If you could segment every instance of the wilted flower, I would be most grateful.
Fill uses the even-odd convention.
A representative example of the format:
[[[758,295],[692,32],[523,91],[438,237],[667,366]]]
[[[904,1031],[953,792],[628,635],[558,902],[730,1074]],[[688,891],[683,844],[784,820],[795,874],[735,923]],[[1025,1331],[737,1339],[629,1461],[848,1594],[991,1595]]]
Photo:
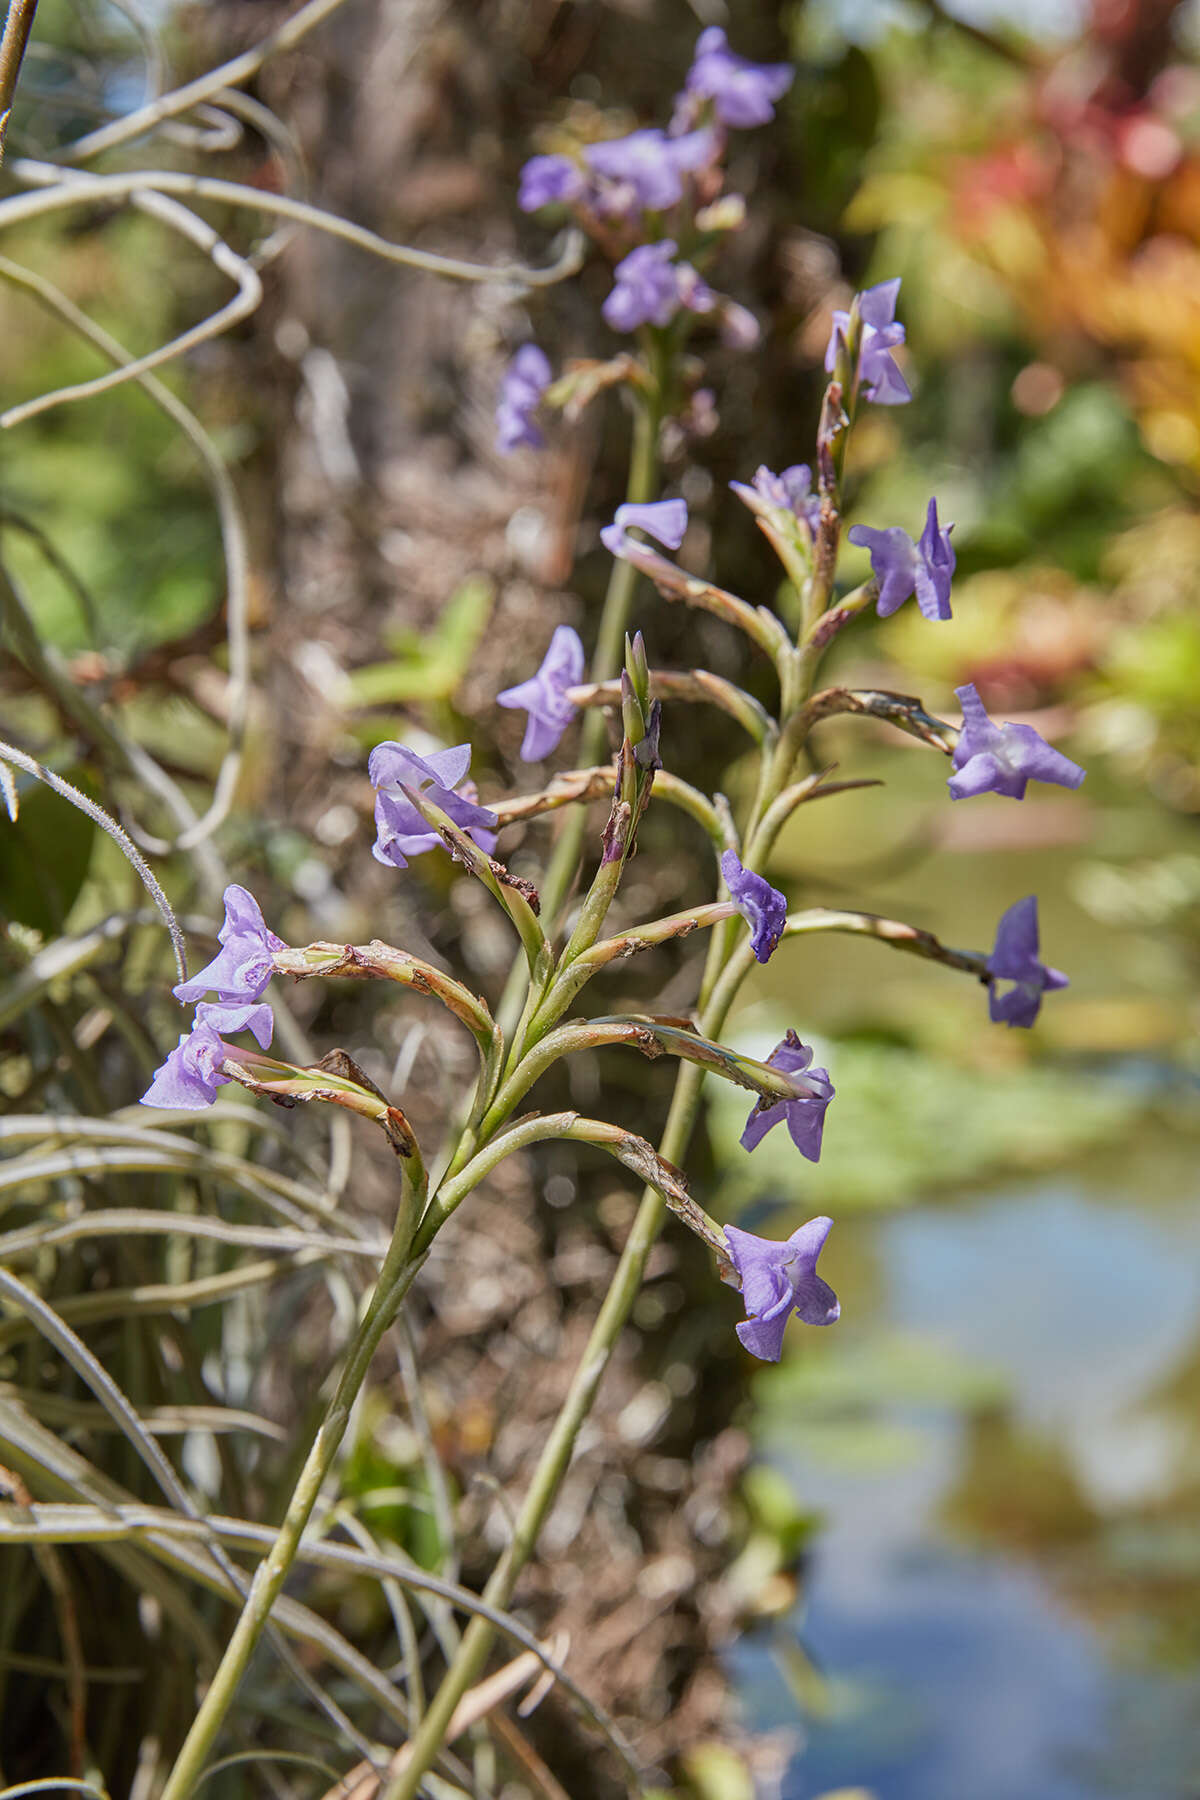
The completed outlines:
[[[917,544],[901,527],[878,529],[856,524],[848,533],[849,542],[869,549],[872,567],[880,587],[876,611],[881,618],[891,615],[915,591],[919,608],[926,619],[949,620],[951,582],[957,559],[949,539],[953,524],[939,530],[936,498],[929,500],[926,525]]]
[[[963,710],[963,725],[952,757],[956,772],[947,782],[953,800],[989,792],[1022,800],[1029,780],[1033,779],[1077,789],[1085,778],[1086,770],[1047,743],[1032,726],[1012,723],[997,725],[989,716],[973,684],[967,684],[954,690]]]
[[[802,1043],[794,1031],[790,1031],[767,1059],[770,1066],[797,1077],[800,1090],[795,1097],[757,1106],[752,1110],[740,1140],[742,1147],[751,1152],[772,1127],[785,1120],[793,1142],[802,1155],[815,1162],[819,1160],[825,1112],[835,1092],[826,1069],[810,1067],[814,1051]]]
[[[792,465],[777,475],[762,465],[757,471],[750,486],[733,480],[728,485],[760,517],[767,506],[791,513],[806,524],[811,534],[815,536],[820,520],[820,497],[812,492],[812,478],[809,464]]]
[[[196,1003],[212,991],[220,1002],[229,1005],[258,1001],[273,976],[272,953],[286,947],[284,941],[267,928],[257,901],[247,890],[232,883],[224,890],[225,920],[218,934],[222,950],[205,968],[173,988],[176,998],[186,1004]]]
[[[555,630],[542,663],[533,677],[498,694],[497,703],[503,707],[525,709],[529,716],[520,754],[524,761],[540,761],[554,750],[579,709],[566,697],[566,690],[582,681],[585,668],[585,657],[582,642],[572,627],[559,625]]]
[[[665,239],[653,244],[639,246],[618,263],[614,271],[614,286],[601,308],[605,320],[616,331],[631,331],[646,323],[662,327],[670,323],[681,306],[698,313],[711,311],[716,302],[712,293],[691,264],[672,262],[678,246],[672,239]]]
[[[1042,994],[1069,986],[1068,978],[1060,972],[1041,963],[1038,957],[1039,937],[1036,896],[1028,896],[1010,907],[999,922],[994,947],[986,965],[993,982],[989,990],[989,1010],[992,1021],[1023,1028],[1032,1027],[1040,1010]],[[1013,988],[1001,996],[995,984],[1000,980],[1013,982]]]
[[[906,341],[905,327],[893,319],[901,281],[897,278],[862,291],[857,297],[861,327],[860,349],[857,374],[860,394],[876,403],[891,405],[902,404],[911,400],[911,392],[890,351]],[[845,342],[850,316],[848,312],[835,309],[830,339],[825,354],[825,369],[832,374],[835,368],[840,344]]]
[[[377,745],[370,755],[368,772],[376,792],[375,815],[378,836],[371,852],[377,861],[403,870],[409,857],[427,852],[441,841],[404,795],[403,787],[423,793],[490,856],[495,845],[496,815],[474,803],[474,785],[468,782],[461,793],[453,791],[463,783],[470,765],[471,747],[465,744],[421,757],[399,742],[389,741]]]
[[[197,1008],[192,1031],[180,1037],[178,1044],[155,1074],[150,1086],[141,1099],[141,1104],[176,1109],[192,1109],[213,1104],[218,1088],[231,1080],[222,1070],[228,1048],[220,1034],[249,1030],[263,1049],[269,1047],[273,1034],[273,1015],[267,1003],[223,1007],[202,1002]]]
[[[527,161],[521,170],[518,204],[524,212],[533,212],[549,204],[574,202],[582,196],[586,188],[586,179],[578,166],[567,157],[559,155],[537,155]]]
[[[660,129],[640,129],[624,137],[588,145],[582,154],[590,172],[612,187],[600,187],[592,197],[597,210],[609,216],[631,212],[667,210],[682,198],[684,175],[702,167],[712,159],[718,147],[715,134],[706,128],[670,138]]]
[[[787,914],[787,899],[759,874],[744,868],[736,853],[732,849],[725,851],[721,859],[721,872],[734,903],[751,928],[751,947],[757,962],[766,963],[780,941]]]
[[[635,527],[644,531],[668,548],[676,550],[681,546],[687,528],[688,514],[686,502],[681,498],[651,503],[624,503],[617,508],[613,523],[600,531],[601,541],[610,552],[619,557],[625,555],[628,530]]]
[[[505,455],[521,446],[541,449],[545,440],[531,418],[552,378],[551,366],[543,351],[536,344],[528,343],[516,352],[505,373],[496,412],[497,450]]]
[[[835,1323],[841,1314],[837,1295],[816,1272],[817,1259],[832,1226],[831,1218],[819,1217],[807,1222],[781,1244],[731,1226],[724,1227],[730,1258],[740,1278],[747,1319],[736,1327],[738,1338],[753,1355],[767,1361],[779,1362],[787,1322],[793,1311],[806,1323],[821,1327]]]
[[[725,125],[736,128],[749,128],[769,122],[774,116],[774,105],[789,88],[794,78],[794,69],[788,64],[764,65],[754,63],[733,53],[729,48],[725,32],[716,26],[704,30],[697,43],[693,63],[686,80],[686,89],[692,95],[713,101],[716,115]]]

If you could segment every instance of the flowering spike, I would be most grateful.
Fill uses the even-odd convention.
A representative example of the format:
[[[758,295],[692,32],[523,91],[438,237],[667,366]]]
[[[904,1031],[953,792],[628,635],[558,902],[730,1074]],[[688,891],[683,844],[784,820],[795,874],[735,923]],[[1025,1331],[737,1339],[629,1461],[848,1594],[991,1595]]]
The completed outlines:
[[[195,1004],[212,991],[223,1004],[231,1005],[257,1001],[265,990],[274,972],[272,958],[274,952],[286,948],[284,941],[267,928],[257,901],[247,890],[232,883],[224,891],[225,919],[217,937],[222,949],[212,961],[190,979],[176,984],[172,991],[183,1004]]]
[[[541,761],[555,749],[579,709],[567,698],[567,690],[581,682],[585,671],[585,654],[579,635],[570,626],[558,626],[553,634],[544,659],[533,677],[498,694],[497,703],[506,708],[525,709],[529,716],[520,752],[522,760],[529,762]]]
[[[141,1104],[172,1109],[193,1109],[210,1105],[215,1101],[217,1089],[231,1079],[222,1072],[227,1049],[221,1034],[249,1030],[263,1050],[269,1046],[273,1035],[273,1016],[267,1003],[225,1007],[202,1002],[197,1008],[192,1030],[183,1036],[154,1075],[150,1086],[141,1098]]]
[[[836,1092],[826,1069],[810,1067],[814,1051],[802,1043],[794,1031],[790,1030],[768,1059],[768,1065],[796,1079],[796,1095],[764,1106],[760,1103],[751,1113],[740,1140],[743,1148],[752,1152],[771,1128],[785,1120],[793,1142],[802,1155],[814,1162],[819,1161],[825,1112]]]
[[[468,782],[461,793],[453,791],[464,782],[470,763],[471,749],[468,743],[421,757],[400,742],[386,740],[371,752],[368,767],[369,777],[376,790],[375,817],[378,832],[371,854],[380,862],[403,870],[409,857],[425,853],[440,842],[438,832],[429,828],[404,794],[405,787],[422,792],[490,856],[495,844],[496,815],[474,803],[474,784]]]
[[[989,991],[989,1011],[992,1022],[1002,1022],[1011,1027],[1031,1028],[1036,1021],[1044,992],[1060,989],[1070,985],[1067,976],[1041,963],[1038,957],[1039,937],[1036,896],[1027,896],[1008,909],[999,922],[994,947],[986,965],[992,981]],[[1001,980],[1015,984],[1006,994],[1000,995],[995,984]]]
[[[916,544],[901,527],[879,529],[857,524],[848,533],[849,542],[869,549],[872,568],[880,587],[876,613],[881,617],[890,616],[915,591],[922,615],[933,621],[950,619],[950,586],[957,559],[949,540],[953,525],[939,528],[936,498],[929,501],[925,528]]]
[[[1077,790],[1085,778],[1086,770],[1048,744],[1033,727],[1009,722],[998,726],[989,716],[973,684],[967,684],[954,690],[963,710],[963,725],[952,757],[956,773],[948,781],[951,797],[955,800],[988,792],[1022,800],[1029,780],[1033,779]]]
[[[812,473],[809,464],[791,465],[778,474],[760,465],[751,485],[731,480],[729,486],[757,517],[770,520],[774,514],[783,513],[803,522],[814,538],[820,521],[820,497],[812,491]]]
[[[901,283],[897,278],[868,288],[856,296],[850,312],[835,309],[825,357],[825,369],[831,374],[836,372],[839,356],[845,356],[848,343],[857,337],[859,344],[857,368],[858,388],[862,396],[879,404],[898,405],[911,401],[911,392],[890,351],[906,341],[905,327],[894,320],[894,313]]]
[[[787,1321],[793,1312],[807,1324],[828,1327],[840,1317],[840,1305],[835,1293],[816,1272],[817,1260],[833,1223],[829,1217],[814,1218],[801,1227],[781,1244],[731,1226],[724,1227],[730,1259],[740,1278],[747,1319],[736,1327],[739,1339],[752,1354],[765,1361],[779,1361]]]
[[[533,212],[551,204],[571,204],[582,198],[587,186],[584,175],[569,158],[559,155],[539,155],[527,160],[521,171],[518,204],[523,212]]]
[[[729,48],[725,32],[715,25],[703,31],[697,42],[693,63],[686,79],[686,92],[698,98],[711,100],[718,119],[727,126],[744,129],[768,123],[774,116],[774,105],[793,83],[795,71],[790,64],[760,65],[735,54]]]
[[[646,323],[665,328],[682,307],[696,313],[711,312],[717,303],[715,296],[691,264],[673,262],[678,247],[672,238],[636,247],[614,269],[614,285],[601,309],[606,322],[616,331],[629,332]]]
[[[751,947],[757,962],[766,963],[779,943],[787,916],[787,898],[760,875],[744,868],[735,851],[729,848],[721,858],[721,872],[734,903],[751,928]]]
[[[496,450],[506,455],[519,447],[542,448],[545,440],[532,418],[552,377],[551,367],[544,353],[536,344],[528,343],[516,352],[505,373],[496,412]]]
[[[624,556],[628,530],[635,527],[645,532],[667,548],[678,551],[687,529],[688,515],[686,502],[682,498],[644,504],[624,503],[618,507],[612,524],[603,528],[600,533],[601,541],[616,556]]]
[[[599,179],[589,197],[596,211],[606,218],[634,216],[643,210],[661,212],[675,205],[682,197],[684,176],[707,165],[719,151],[718,134],[707,128],[672,137],[657,128],[638,130],[622,138],[587,145],[583,153],[589,172]]]

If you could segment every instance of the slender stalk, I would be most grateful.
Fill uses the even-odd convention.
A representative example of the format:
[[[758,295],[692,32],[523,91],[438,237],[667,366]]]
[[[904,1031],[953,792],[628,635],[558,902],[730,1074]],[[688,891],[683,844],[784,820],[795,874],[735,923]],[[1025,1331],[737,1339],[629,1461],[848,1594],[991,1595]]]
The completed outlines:
[[[188,1800],[202,1777],[207,1759],[295,1558],[315,1504],[344,1436],[354,1403],[379,1344],[418,1271],[423,1259],[410,1255],[417,1210],[417,1192],[406,1178],[392,1238],[369,1306],[353,1340],[333,1396],[307,1456],[282,1523],[269,1552],[256,1571],[239,1619],[161,1794],[161,1800]]]
[[[0,162],[3,158],[12,105],[29,35],[34,21],[37,0],[9,0],[3,34],[0,38]]]
[[[483,1591],[487,1605],[500,1609],[508,1605],[572,1459],[579,1431],[588,1415],[609,1360],[641,1288],[648,1259],[667,1213],[666,1200],[648,1185],[561,1410],[545,1444],[507,1546]],[[440,1750],[457,1705],[481,1673],[494,1636],[493,1628],[478,1615],[470,1625],[412,1740],[407,1764],[383,1789],[379,1800],[414,1800],[425,1774]],[[703,981],[699,1027],[705,1037],[718,1037],[751,961],[735,951],[737,924],[731,920],[717,925],[710,940]],[[659,1150],[664,1161],[682,1162],[696,1121],[705,1070],[687,1062],[680,1069]],[[746,834],[749,840],[787,780],[797,752],[793,749],[764,756],[764,773],[751,807]],[[793,652],[781,661],[782,718],[803,706],[816,661]]]
[[[624,640],[639,572],[625,560],[614,559],[604,603],[589,677],[594,683],[611,679],[622,666]],[[661,420],[663,372],[659,367],[653,395],[638,399],[626,500],[631,503],[645,503],[655,496],[659,478],[658,438]],[[587,811],[582,806],[572,807],[556,842],[541,887],[542,915],[549,931],[574,878],[582,850]],[[603,712],[589,709],[582,728],[579,757],[580,767],[587,767],[601,759],[606,746],[606,727]],[[516,967],[496,1014],[506,1037],[511,1037],[522,1003],[521,970]]]

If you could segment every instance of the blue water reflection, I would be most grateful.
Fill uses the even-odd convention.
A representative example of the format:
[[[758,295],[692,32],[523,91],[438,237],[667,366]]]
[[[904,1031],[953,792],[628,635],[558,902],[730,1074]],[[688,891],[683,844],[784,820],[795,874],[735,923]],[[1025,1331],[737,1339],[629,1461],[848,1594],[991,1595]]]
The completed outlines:
[[[821,1705],[799,1706],[764,1635],[738,1653],[752,1726],[794,1728],[802,1745],[785,1781],[784,1800],[808,1800],[838,1788],[864,1788],[882,1800],[1196,1800],[1200,1792],[1200,1645],[1193,1634],[1173,1657],[1137,1655],[1140,1595],[1112,1598],[1106,1557],[1122,1520],[1155,1538],[1157,1512],[1196,1488],[1196,1335],[1200,1318],[1200,1210],[1173,1177],[1166,1195],[1060,1181],[856,1223],[858,1275],[843,1287],[842,1353],[854,1350],[854,1334],[921,1333],[955,1359],[1000,1371],[1011,1396],[993,1433],[954,1406],[896,1404],[884,1416],[915,1436],[916,1454],[869,1472],[820,1456],[798,1422],[795,1442],[773,1435],[770,1450],[804,1500],[827,1516],[791,1632],[824,1680]],[[872,1290],[868,1320],[854,1308],[856,1282]],[[1069,1518],[1057,1539],[1053,1495],[1061,1491]]]

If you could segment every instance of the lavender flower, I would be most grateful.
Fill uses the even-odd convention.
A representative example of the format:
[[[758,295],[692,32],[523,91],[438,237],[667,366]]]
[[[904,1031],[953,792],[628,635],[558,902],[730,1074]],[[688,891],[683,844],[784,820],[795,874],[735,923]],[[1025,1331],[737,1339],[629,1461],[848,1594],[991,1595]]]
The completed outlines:
[[[626,554],[626,542],[638,542],[627,538],[628,530],[633,527],[641,529],[667,548],[677,550],[682,543],[688,524],[687,504],[682,498],[652,503],[625,503],[617,508],[613,523],[600,531],[601,541],[612,554],[622,557]]]
[[[809,464],[791,465],[777,475],[764,466],[759,467],[750,486],[733,480],[728,485],[756,515],[762,516],[768,507],[791,513],[804,522],[814,538],[819,524],[821,505],[819,496],[812,492],[812,476]]]
[[[952,616],[949,601],[956,556],[949,539],[953,524],[939,530],[936,498],[929,501],[926,524],[917,544],[901,527],[878,529],[856,524],[847,534],[850,542],[869,549],[872,567],[881,587],[876,610],[880,617],[890,616],[915,591],[919,608],[927,620],[947,620]]]
[[[810,1068],[814,1051],[802,1043],[794,1031],[790,1031],[767,1059],[771,1066],[798,1077],[799,1091],[795,1097],[764,1106],[760,1104],[752,1110],[740,1141],[743,1148],[752,1152],[772,1127],[785,1120],[793,1142],[802,1155],[815,1162],[819,1160],[825,1112],[836,1092],[824,1068]]]
[[[901,281],[897,278],[866,289],[857,296],[861,330],[860,350],[857,374],[859,390],[863,396],[880,404],[897,405],[911,401],[911,392],[890,351],[906,341],[905,327],[893,319]],[[835,309],[830,337],[825,356],[825,369],[831,374],[835,368],[840,346],[844,344],[849,327],[850,313]]]
[[[719,146],[713,130],[702,129],[671,138],[660,129],[642,129],[622,138],[595,143],[584,148],[584,159],[592,175],[602,179],[592,202],[606,216],[625,216],[643,211],[664,211],[677,203],[683,195],[683,176],[700,168],[713,159]]]
[[[402,792],[404,787],[423,793],[490,856],[495,846],[496,815],[474,803],[474,784],[468,782],[461,793],[455,791],[465,779],[470,763],[471,749],[468,743],[422,757],[398,742],[388,741],[377,745],[370,755],[368,772],[376,792],[375,815],[378,836],[371,852],[377,861],[403,870],[408,858],[428,851],[440,842],[438,834],[430,828]]]
[[[816,1326],[832,1325],[840,1317],[840,1304],[834,1292],[816,1272],[817,1259],[834,1222],[828,1217],[817,1217],[802,1226],[781,1244],[731,1226],[724,1227],[730,1258],[741,1280],[747,1319],[736,1327],[737,1335],[747,1350],[764,1361],[779,1362],[787,1320],[794,1311],[804,1322]]]
[[[1040,1010],[1042,993],[1069,986],[1068,978],[1060,972],[1041,963],[1038,957],[1039,937],[1036,896],[1028,896],[1010,907],[999,922],[994,947],[986,965],[993,982],[989,989],[989,1010],[992,1021],[1014,1027],[1031,1028]],[[1015,985],[1005,994],[999,994],[995,985],[998,980],[1010,981]]]
[[[533,677],[498,694],[497,703],[503,707],[525,709],[529,716],[520,754],[526,762],[540,761],[554,750],[579,709],[567,698],[567,689],[582,681],[585,667],[584,648],[578,635],[571,627],[559,625],[555,630],[542,663]]]
[[[601,308],[605,320],[614,330],[627,332],[647,323],[662,327],[670,323],[681,306],[698,313],[711,311],[716,302],[711,290],[690,264],[671,262],[677,251],[675,240],[665,239],[656,243],[640,246],[629,253],[614,269],[614,286]]]
[[[1024,797],[1028,781],[1033,779],[1077,789],[1085,778],[1086,771],[1046,742],[1033,727],[1009,722],[999,726],[990,718],[973,683],[954,690],[963,710],[963,725],[952,757],[956,773],[949,778],[950,795],[955,800],[988,792],[1020,800]]]
[[[572,204],[583,196],[587,184],[583,174],[574,162],[562,155],[537,155],[527,161],[521,170],[518,204],[524,212],[534,212],[547,205],[559,203]]]
[[[788,64],[764,65],[754,63],[733,53],[729,48],[725,32],[716,26],[703,31],[697,43],[693,63],[686,79],[686,89],[692,95],[713,101],[716,114],[723,124],[735,128],[748,128],[767,123],[774,117],[774,105],[789,88],[794,78],[794,69]]]
[[[735,852],[730,848],[721,857],[721,872],[734,903],[751,928],[751,947],[757,962],[766,963],[780,941],[787,913],[786,898],[760,875],[744,868]]]
[[[222,1070],[228,1048],[220,1034],[249,1030],[263,1049],[269,1047],[273,1034],[273,1014],[266,1003],[230,1007],[201,1003],[197,1008],[192,1031],[181,1036],[178,1044],[155,1074],[150,1086],[141,1099],[141,1104],[176,1109],[192,1109],[213,1104],[218,1088],[231,1080]]]
[[[544,446],[544,437],[531,419],[552,377],[551,365],[543,352],[536,344],[530,343],[521,347],[514,355],[504,375],[496,416],[497,433],[496,446],[499,452],[506,455],[522,445],[536,449]]]
[[[177,984],[172,991],[182,1003],[193,1004],[212,991],[223,1004],[242,1004],[260,999],[273,975],[272,953],[286,947],[284,941],[267,928],[257,901],[246,889],[232,883],[224,891],[225,921],[218,934],[222,949],[207,966],[189,979]]]

